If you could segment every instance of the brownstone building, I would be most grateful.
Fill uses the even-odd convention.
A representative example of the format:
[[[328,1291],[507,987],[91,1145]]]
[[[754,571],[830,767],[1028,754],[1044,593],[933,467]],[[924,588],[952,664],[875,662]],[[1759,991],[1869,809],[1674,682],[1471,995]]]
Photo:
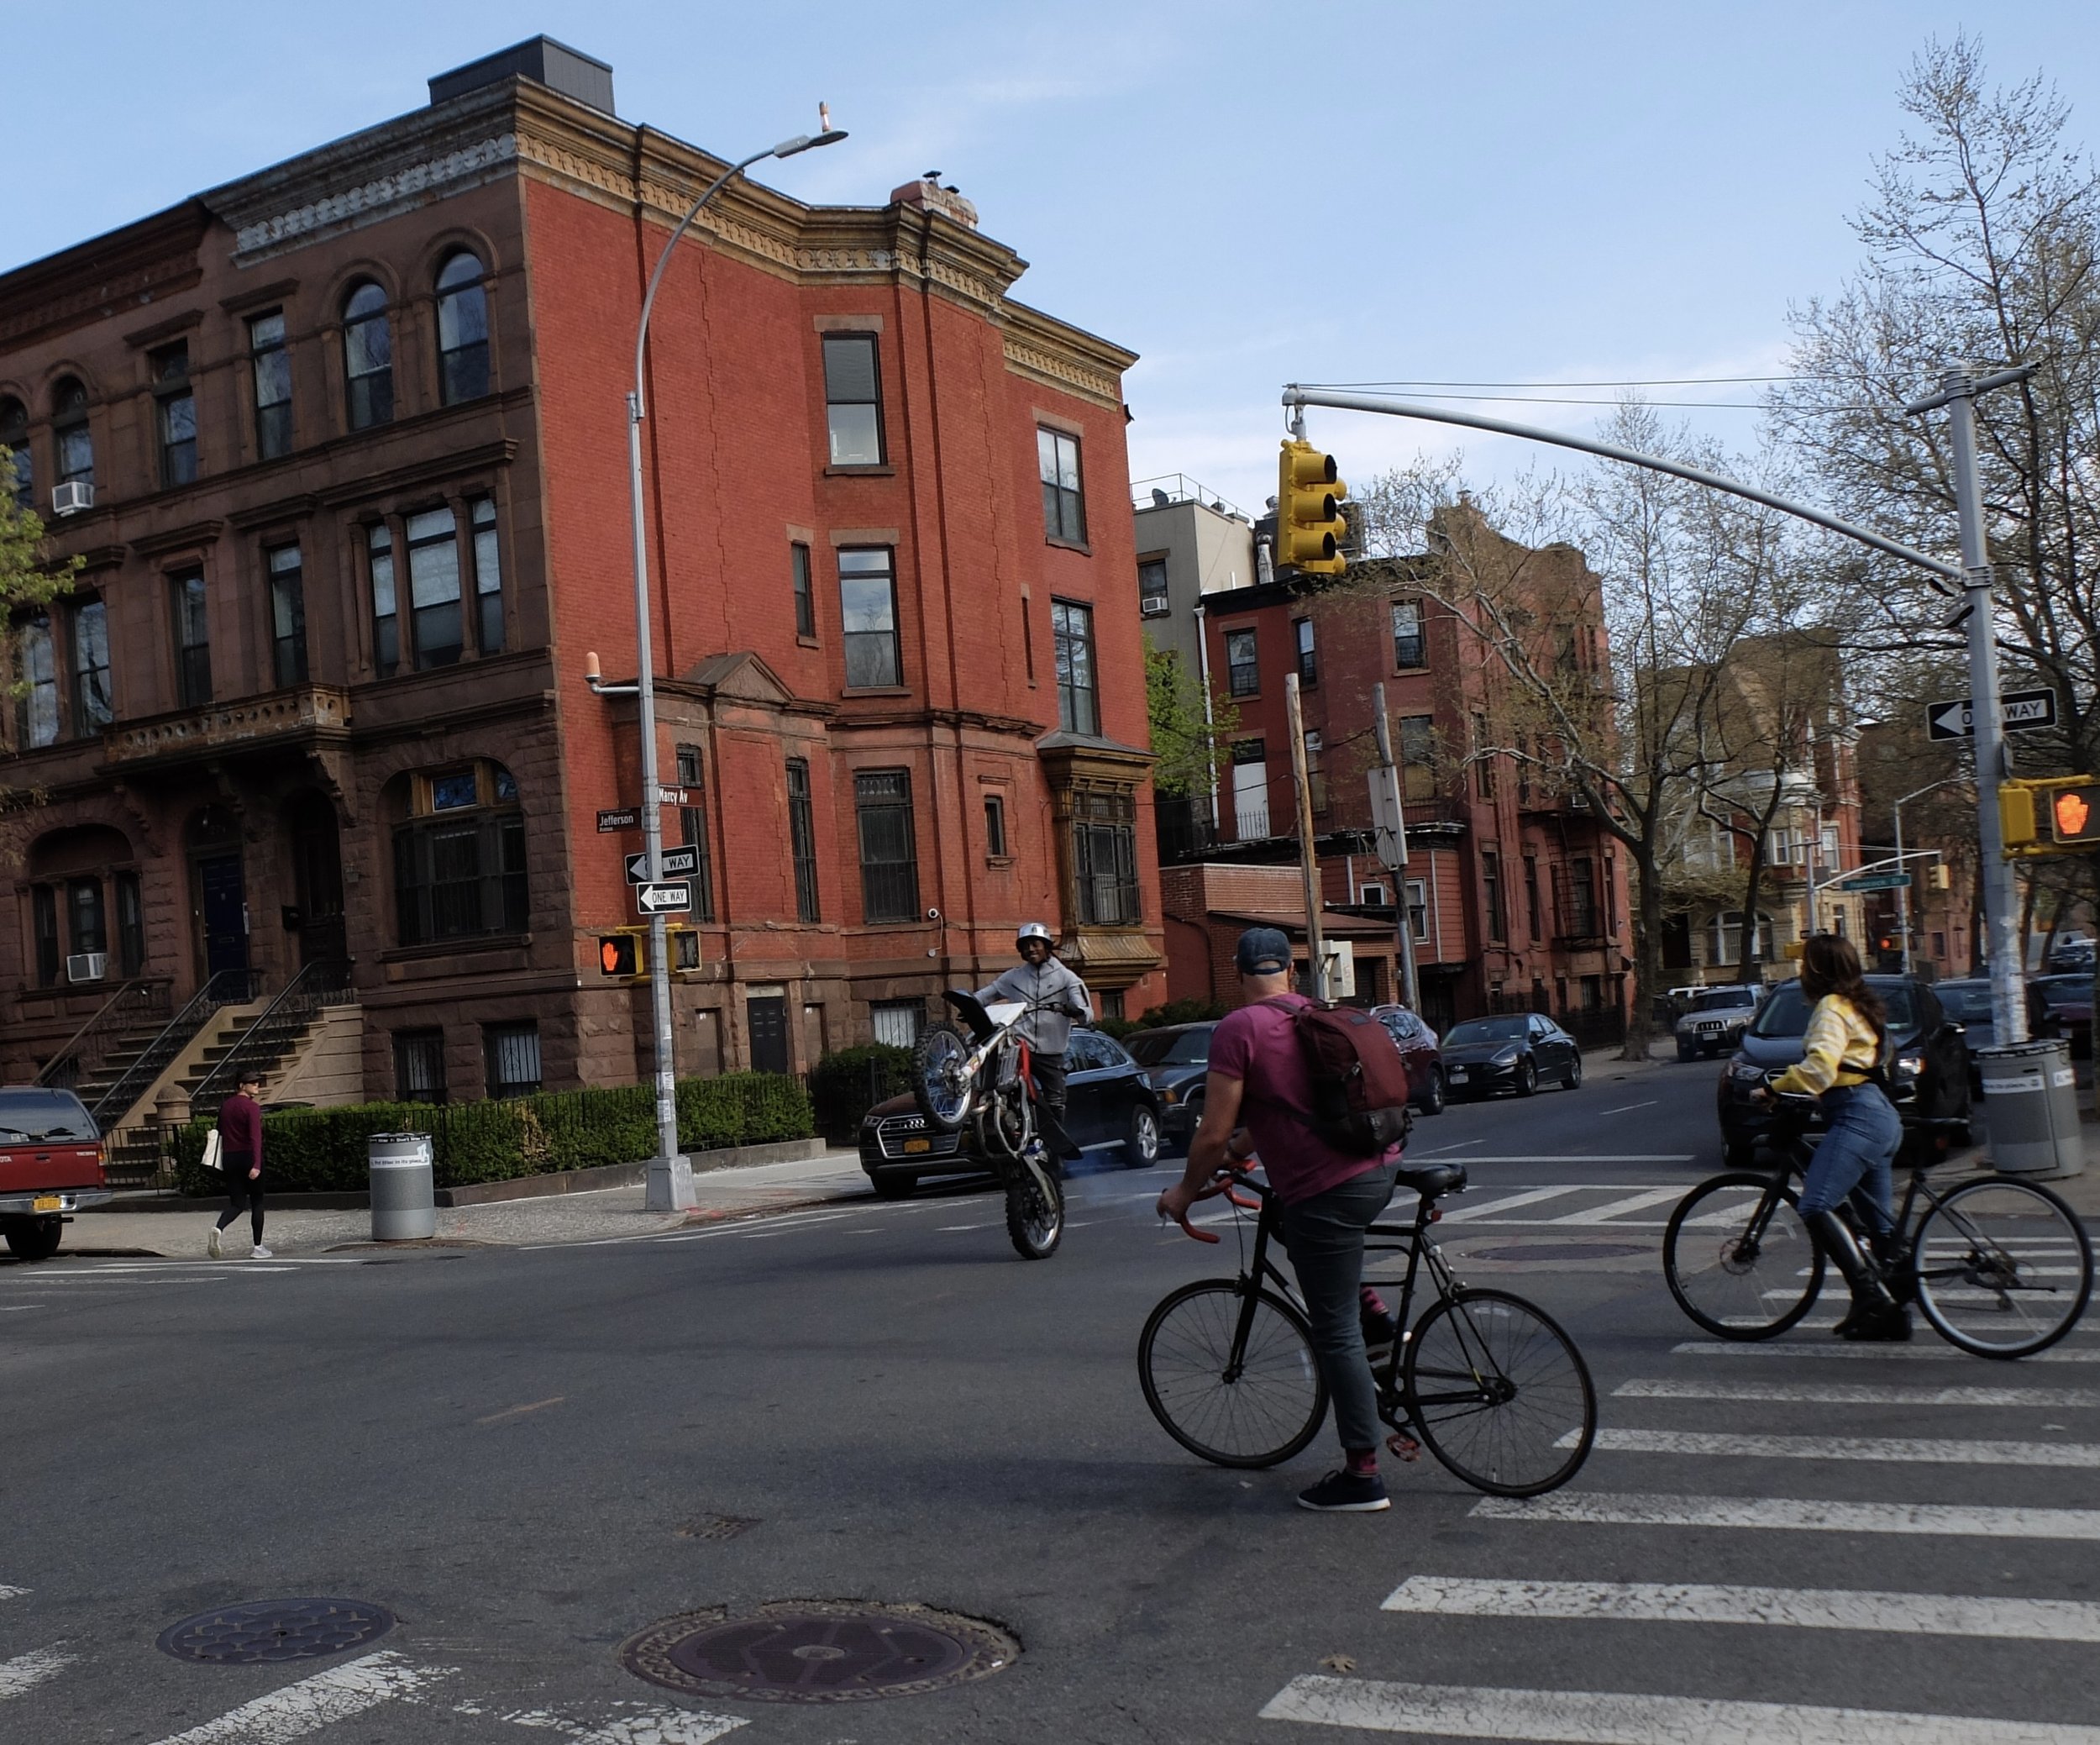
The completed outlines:
[[[601,974],[597,936],[638,921],[622,869],[639,832],[599,833],[595,813],[639,800],[633,705],[586,686],[587,656],[616,684],[634,672],[625,401],[643,286],[674,221],[721,163],[613,111],[611,70],[542,39],[433,81],[430,105],[0,277],[0,440],[20,451],[18,489],[84,569],[73,594],[8,631],[20,680],[0,785],[34,800],[1,820],[15,923],[0,929],[0,1070],[112,1075],[147,1037],[189,1024],[188,1049],[278,1003],[281,1069],[293,1092],[434,1097],[635,1079],[650,1061],[645,990]],[[663,772],[686,792],[665,836],[695,850],[695,915],[675,994],[679,1070],[806,1069],[824,1051],[874,1035],[907,1039],[935,991],[1010,960],[1016,924],[1042,917],[1110,1007],[1158,998],[1162,958],[1120,378],[1133,355],[1011,299],[1023,264],[951,189],[910,181],[881,207],[815,208],[741,180],[711,204],[672,263],[653,318],[645,449]]]

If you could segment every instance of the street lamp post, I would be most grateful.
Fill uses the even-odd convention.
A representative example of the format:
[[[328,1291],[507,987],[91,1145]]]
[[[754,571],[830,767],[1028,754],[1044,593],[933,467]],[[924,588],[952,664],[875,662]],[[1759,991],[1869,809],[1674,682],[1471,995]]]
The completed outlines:
[[[1964,779],[1959,776],[1943,778],[1903,796],[1893,802],[1894,845],[1899,868],[1903,867],[1904,851],[1902,817],[1903,807],[1913,800]],[[1908,886],[1898,886],[1897,892],[1903,975],[1910,975],[1913,964],[1912,940]]]
[[[759,160],[790,156],[843,139],[845,132],[830,128],[827,108],[820,104],[820,132],[795,136],[730,166],[694,201],[669,238],[652,273],[641,309],[634,356],[634,382],[627,400],[634,596],[637,634],[637,696],[641,770],[641,809],[645,876],[654,882],[661,873],[663,795],[659,779],[641,430],[646,413],[645,379],[646,345],[653,305],[675,250],[704,206],[731,181]],[[666,917],[659,910],[649,915],[648,962],[653,1008],[658,1150],[647,1169],[645,1206],[650,1211],[684,1210],[696,1205],[689,1167],[679,1151],[675,1087],[675,1057]],[[593,685],[602,694],[614,687]]]

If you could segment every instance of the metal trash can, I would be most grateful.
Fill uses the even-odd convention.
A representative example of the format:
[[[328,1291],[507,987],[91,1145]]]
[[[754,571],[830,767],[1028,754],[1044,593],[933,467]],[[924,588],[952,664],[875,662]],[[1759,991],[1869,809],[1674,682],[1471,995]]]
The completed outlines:
[[[1974,1050],[1982,1075],[1992,1158],[1999,1170],[2054,1179],[2078,1175],[2085,1167],[2074,1074],[2066,1040],[2034,1041]]]
[[[428,1133],[407,1133],[372,1134],[367,1142],[372,1239],[378,1242],[428,1239],[436,1235],[433,1145]]]

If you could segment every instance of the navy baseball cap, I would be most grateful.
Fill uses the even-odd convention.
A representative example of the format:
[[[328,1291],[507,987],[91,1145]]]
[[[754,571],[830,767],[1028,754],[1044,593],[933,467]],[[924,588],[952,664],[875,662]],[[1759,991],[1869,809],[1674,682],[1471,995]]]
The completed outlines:
[[[1238,940],[1236,954],[1236,967],[1241,974],[1249,975],[1288,973],[1291,964],[1291,945],[1285,933],[1271,927],[1254,927],[1244,931]]]

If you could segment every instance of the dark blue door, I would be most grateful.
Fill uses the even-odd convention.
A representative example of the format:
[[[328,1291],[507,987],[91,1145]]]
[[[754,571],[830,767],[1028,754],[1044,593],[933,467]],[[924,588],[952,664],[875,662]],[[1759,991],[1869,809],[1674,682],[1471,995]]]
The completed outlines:
[[[244,970],[249,967],[248,929],[241,858],[237,854],[204,859],[197,863],[205,941],[206,971],[208,977],[226,970]]]

